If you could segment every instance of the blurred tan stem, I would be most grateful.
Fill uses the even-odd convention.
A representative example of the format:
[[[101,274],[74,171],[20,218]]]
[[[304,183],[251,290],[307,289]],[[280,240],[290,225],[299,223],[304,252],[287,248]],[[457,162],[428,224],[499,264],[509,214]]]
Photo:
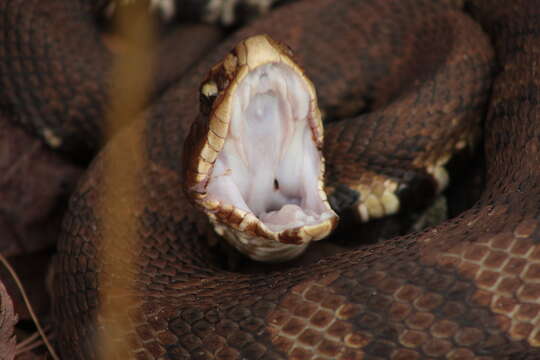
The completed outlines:
[[[134,136],[122,136],[122,144],[110,145],[104,155],[103,196],[104,200],[99,209],[98,218],[101,224],[103,242],[100,255],[102,266],[100,273],[100,307],[97,321],[101,326],[98,341],[99,359],[133,359],[129,338],[134,332],[128,313],[129,309],[135,308],[136,300],[136,257],[139,252],[136,217],[139,212],[138,204],[139,192],[138,175],[144,161],[141,139],[135,131],[129,131]],[[110,110],[107,116],[106,134],[108,140],[137,117],[146,103],[150,87],[154,33],[148,10],[148,1],[137,1],[128,6],[119,6],[115,19],[117,30],[125,40],[125,50],[116,55],[112,76],[110,96]]]

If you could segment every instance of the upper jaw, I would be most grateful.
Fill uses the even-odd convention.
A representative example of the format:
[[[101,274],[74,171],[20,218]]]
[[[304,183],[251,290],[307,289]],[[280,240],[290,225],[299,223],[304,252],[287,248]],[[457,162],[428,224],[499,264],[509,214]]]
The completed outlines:
[[[264,34],[241,41],[224,60],[212,68],[208,77],[201,87],[201,114],[192,128],[191,140],[184,151],[185,185],[188,195],[209,217],[217,232],[243,253],[256,260],[267,261],[282,261],[299,255],[310,241],[325,238],[336,227],[337,217],[328,204],[323,184],[324,162],[321,151],[323,140],[322,122],[313,85],[301,69],[292,59],[290,50]],[[252,183],[245,186],[246,179],[251,179]],[[271,155],[269,148],[278,148]],[[289,221],[291,215],[299,219]],[[276,181],[281,183],[276,190]]]

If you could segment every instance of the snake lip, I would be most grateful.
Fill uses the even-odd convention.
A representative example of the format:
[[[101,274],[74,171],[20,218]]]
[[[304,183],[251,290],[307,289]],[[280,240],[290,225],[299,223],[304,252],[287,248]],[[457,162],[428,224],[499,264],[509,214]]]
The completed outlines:
[[[324,239],[337,225],[337,216],[330,207],[324,189],[324,161],[321,150],[323,143],[323,128],[315,90],[313,85],[293,59],[291,50],[266,35],[257,35],[242,41],[221,62],[214,66],[201,87],[201,111],[192,128],[184,149],[185,189],[189,198],[207,214],[217,232],[236,248],[253,259],[261,261],[280,261],[292,258],[303,252],[309,242]]]

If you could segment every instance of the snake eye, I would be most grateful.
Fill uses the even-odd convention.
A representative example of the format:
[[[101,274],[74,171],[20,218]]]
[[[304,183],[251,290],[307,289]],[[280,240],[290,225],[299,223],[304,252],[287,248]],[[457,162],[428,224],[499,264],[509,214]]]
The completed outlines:
[[[200,91],[200,111],[207,116],[210,112],[213,104],[218,94],[218,89],[217,85],[214,81],[210,80],[202,85]]]
[[[206,97],[208,98],[217,96],[218,92],[217,84],[213,81],[210,81],[202,85],[201,90],[201,94]]]

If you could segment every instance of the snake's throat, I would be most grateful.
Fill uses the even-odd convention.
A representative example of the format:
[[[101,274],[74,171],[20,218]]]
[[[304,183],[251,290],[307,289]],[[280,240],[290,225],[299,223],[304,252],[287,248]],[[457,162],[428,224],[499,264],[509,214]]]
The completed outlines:
[[[209,78],[202,86],[202,102],[212,100],[206,121],[206,138],[196,147],[199,151],[188,155],[193,159],[190,166],[193,176],[189,182],[188,192],[205,211],[214,224],[216,231],[242,252],[254,259],[265,261],[278,261],[291,258],[301,253],[310,241],[325,238],[335,226],[337,218],[328,203],[324,189],[324,161],[322,157],[322,125],[314,88],[301,69],[291,59],[286,48],[265,36],[256,36],[243,41],[222,62],[212,69]],[[204,103],[200,109],[204,113]]]

